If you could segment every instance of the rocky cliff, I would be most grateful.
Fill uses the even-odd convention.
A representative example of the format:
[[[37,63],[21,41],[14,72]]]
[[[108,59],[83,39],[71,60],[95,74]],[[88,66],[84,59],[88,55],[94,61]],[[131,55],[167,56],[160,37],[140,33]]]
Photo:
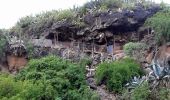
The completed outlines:
[[[139,3],[134,6],[130,8],[126,7],[116,6],[115,5],[111,3],[106,10],[101,10],[101,5],[104,3],[100,3],[93,1],[95,2],[89,3],[88,3],[84,6],[79,8],[68,11],[63,12],[65,11],[59,13],[58,11],[48,12],[44,14],[37,15],[36,17],[26,17],[22,19],[11,29],[11,33],[14,34],[20,33],[24,35],[26,35],[26,34],[31,38],[37,38],[35,39],[43,38],[56,40],[61,41],[70,41],[74,40],[79,41],[92,42],[93,39],[95,43],[99,44],[112,43],[113,35],[124,35],[125,37],[134,35],[135,36],[141,36],[140,32],[138,32],[138,30],[144,23],[146,19],[152,16],[157,12],[160,10],[160,6],[155,4],[151,4],[147,6],[143,6],[145,5]],[[86,9],[83,13],[82,9]]]
[[[59,40],[70,40],[70,38],[79,39],[88,42],[93,40],[94,39],[96,43],[101,44],[106,43],[106,40],[109,41],[113,39],[113,35],[123,35],[128,36],[129,34],[127,33],[133,33],[131,32],[137,33],[139,28],[142,26],[147,18],[150,17],[160,10],[160,7],[157,5],[151,5],[150,7],[146,8],[145,7],[141,5],[138,5],[134,7],[136,8],[130,9],[120,9],[120,8],[115,11],[108,11],[103,12],[97,11],[99,12],[93,13],[89,12],[83,16],[82,20],[85,25],[84,27],[78,27],[74,24],[73,24],[66,20],[59,22],[53,24],[51,29],[51,33],[49,32],[47,36],[46,34],[46,38],[49,38],[53,36],[52,33],[60,33],[59,36]]]

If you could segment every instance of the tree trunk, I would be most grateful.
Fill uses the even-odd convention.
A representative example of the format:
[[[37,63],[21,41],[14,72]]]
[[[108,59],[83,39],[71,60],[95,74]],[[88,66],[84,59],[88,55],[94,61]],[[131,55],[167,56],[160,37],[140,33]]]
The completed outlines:
[[[56,34],[54,34],[54,43],[56,46]]]

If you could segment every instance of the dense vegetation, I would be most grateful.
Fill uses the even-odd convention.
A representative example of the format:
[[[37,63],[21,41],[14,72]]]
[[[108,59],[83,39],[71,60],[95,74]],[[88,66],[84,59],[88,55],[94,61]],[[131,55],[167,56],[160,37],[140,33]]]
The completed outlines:
[[[15,80],[12,76],[7,77],[1,76],[0,89],[0,98],[6,100],[20,100],[18,99],[24,100],[28,100],[28,98],[34,100],[79,100],[81,97],[81,100],[98,100],[98,95],[92,91],[88,88],[85,79],[85,62],[82,62],[78,64],[75,64],[57,57],[53,56],[49,56],[44,58],[31,60],[28,65],[28,66],[23,69],[19,74],[18,73]]]
[[[169,100],[170,98],[170,90],[169,88],[159,87],[158,90],[153,91],[153,90],[150,89],[150,86],[148,82],[144,82],[139,86],[137,87],[129,93],[129,91],[127,90],[125,90],[121,98],[121,100]]]
[[[121,100],[149,100],[149,97],[151,93],[150,94],[149,85],[147,82],[144,82],[144,83],[137,87],[133,90],[132,91],[130,94],[128,90],[125,90],[121,98]]]
[[[139,53],[146,50],[146,46],[147,48],[146,44],[142,43],[136,43],[130,42],[124,45],[124,50],[126,54],[127,55],[131,57],[133,57],[133,55],[136,55],[134,54]]]
[[[46,31],[47,27],[50,28],[51,28],[54,23],[64,20],[64,19],[68,21],[69,22],[76,24],[78,24],[81,22],[78,22],[76,18],[75,19],[76,13],[74,10],[70,9],[67,10],[55,11],[55,10],[47,12],[42,13],[35,16],[27,16],[20,19],[17,23],[11,30],[12,33],[16,33],[20,35],[21,36],[23,36],[23,38],[28,38],[28,36],[32,36],[32,35],[36,36],[33,38],[39,38],[40,34]]]
[[[126,83],[127,82],[134,76],[138,76],[142,74],[142,71],[140,69],[140,65],[134,60],[130,58],[126,58],[119,61],[116,61],[111,63],[105,62],[99,65],[96,72],[96,79],[98,84],[104,83],[110,91],[118,92],[122,92],[123,88],[123,87]]]
[[[126,43],[123,48],[124,51],[126,55],[135,59],[139,62],[143,62],[145,60],[144,56],[145,58],[147,47],[148,47],[145,43],[135,42],[128,42],[130,43]]]
[[[4,34],[8,35],[6,34],[6,30],[0,30],[0,57],[1,55],[0,61],[2,61],[2,58],[5,57],[5,49],[7,41],[7,38]]]
[[[42,87],[44,86],[41,84],[33,84],[33,83],[29,81],[25,81],[15,80],[14,76],[9,75],[5,74],[2,74],[1,72],[0,77],[0,99],[3,100],[27,100],[31,99],[32,100],[36,100],[41,97],[41,95],[44,91]]]
[[[169,18],[170,14],[170,9],[168,8],[164,8],[164,9],[156,14],[152,17],[148,19],[147,20],[145,24],[148,26],[152,27],[155,31],[156,38],[158,42],[164,42],[164,43],[168,41],[170,41],[170,16]]]
[[[6,42],[6,40],[5,36],[4,36],[0,34],[0,55],[1,57],[4,51],[3,50],[5,46]]]
[[[15,76],[4,74],[0,74],[0,99],[3,100],[59,100],[98,100],[99,98],[97,94],[93,91],[89,89],[86,83],[85,74],[85,65],[90,62],[83,60],[78,63],[74,63],[70,61],[64,60],[58,57],[53,56],[49,56],[44,58],[31,60],[28,65]],[[59,22],[66,21],[70,23],[79,28],[86,26],[82,20],[83,16],[88,13],[92,11],[94,14],[98,12],[105,12],[109,10],[114,11],[120,8],[129,8],[134,7],[135,3],[140,0],[96,0],[87,3],[82,7],[58,11],[51,11],[42,13],[35,16],[27,16],[20,19],[17,23],[10,31],[10,33],[15,33],[20,36],[24,40],[30,40],[28,37],[33,35],[34,38],[40,38],[41,34],[52,29],[55,24]],[[105,84],[108,90],[118,93],[122,93],[124,89],[124,85],[134,76],[139,76],[143,74],[139,66],[140,66],[136,61],[130,58],[126,58],[119,61],[111,62],[112,63],[105,62],[100,64],[97,69],[95,77],[98,85],[101,84]],[[156,33],[156,37],[158,42],[165,40],[167,42],[170,38],[170,10],[166,9],[158,13],[146,21],[146,25],[150,26],[154,29]],[[140,60],[141,56],[140,53],[146,49],[146,45],[142,43],[134,43],[130,42],[124,46],[124,50],[127,56],[135,58]],[[148,83],[146,83],[136,88],[130,96],[130,100],[149,100],[153,94],[150,93]],[[2,57],[4,53],[4,49],[6,41],[6,37],[3,35],[5,31],[0,29],[0,56]],[[170,91],[169,89],[165,89],[159,91],[158,96],[160,100],[169,100]],[[34,46],[28,44],[27,47],[28,54],[32,59]],[[145,0],[141,0],[143,3],[147,3]]]
[[[100,11],[106,11],[111,10],[113,11],[117,9],[118,8],[132,8],[136,5],[135,4],[140,2],[142,4],[147,7],[149,4],[153,3],[152,1],[148,0],[95,0],[90,2],[89,2],[84,5],[81,9],[84,9],[81,11],[87,11],[89,9],[94,9],[94,12],[99,10]]]

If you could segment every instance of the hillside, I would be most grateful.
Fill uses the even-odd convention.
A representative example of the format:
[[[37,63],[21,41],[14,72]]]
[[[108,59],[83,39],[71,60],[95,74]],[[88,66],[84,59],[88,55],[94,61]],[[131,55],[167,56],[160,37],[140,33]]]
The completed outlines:
[[[160,100],[169,100],[170,90],[170,46],[169,42],[170,34],[170,10],[169,6],[163,3],[157,4],[148,0],[94,0],[87,3],[80,7],[73,7],[72,9],[60,10],[55,10],[41,13],[34,16],[30,15],[22,18],[10,29],[0,29],[0,99],[5,100],[81,100]]]

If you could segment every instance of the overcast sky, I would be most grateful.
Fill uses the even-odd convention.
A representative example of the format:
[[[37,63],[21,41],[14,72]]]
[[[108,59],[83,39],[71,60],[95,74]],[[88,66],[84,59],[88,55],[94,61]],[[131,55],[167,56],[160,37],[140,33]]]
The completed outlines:
[[[43,11],[55,10],[60,9],[64,9],[71,8],[74,6],[72,5],[77,5],[81,6],[82,5],[88,1],[91,1],[89,0],[0,0],[0,28],[9,28],[13,26],[19,19],[20,18],[26,16],[26,15],[37,14]],[[164,2],[169,2],[170,5],[170,0],[164,0]],[[162,0],[154,0],[158,2]]]

